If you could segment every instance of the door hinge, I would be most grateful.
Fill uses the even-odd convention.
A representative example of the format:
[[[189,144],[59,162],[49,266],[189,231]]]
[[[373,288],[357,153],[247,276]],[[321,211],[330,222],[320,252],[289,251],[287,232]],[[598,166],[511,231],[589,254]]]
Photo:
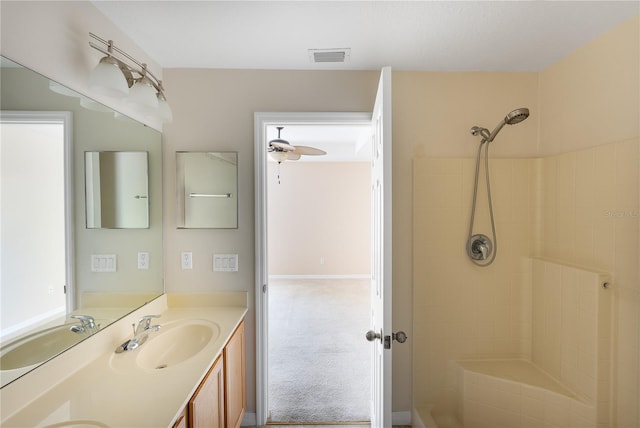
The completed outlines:
[[[266,293],[267,289],[267,284],[263,284],[262,288],[262,292],[265,293]]]
[[[67,287],[65,284],[63,287],[63,294],[66,294],[67,292]]]

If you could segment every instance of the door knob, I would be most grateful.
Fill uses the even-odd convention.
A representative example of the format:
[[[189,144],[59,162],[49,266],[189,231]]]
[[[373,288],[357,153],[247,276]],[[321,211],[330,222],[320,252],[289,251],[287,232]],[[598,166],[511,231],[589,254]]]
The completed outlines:
[[[407,340],[407,336],[405,332],[401,331],[399,331],[397,332],[392,334],[393,338],[393,340],[397,341],[399,343],[403,343]]]
[[[376,340],[382,340],[382,332],[376,332],[372,330],[369,330],[365,335],[367,340],[371,342],[375,341]]]

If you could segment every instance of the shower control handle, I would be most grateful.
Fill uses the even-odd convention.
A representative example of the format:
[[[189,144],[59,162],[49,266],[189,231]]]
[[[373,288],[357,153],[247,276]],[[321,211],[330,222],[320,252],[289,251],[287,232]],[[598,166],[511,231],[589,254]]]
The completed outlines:
[[[470,237],[467,243],[467,253],[470,258],[474,260],[487,260],[491,254],[492,250],[492,243],[489,237],[485,235],[481,234],[477,234]]]

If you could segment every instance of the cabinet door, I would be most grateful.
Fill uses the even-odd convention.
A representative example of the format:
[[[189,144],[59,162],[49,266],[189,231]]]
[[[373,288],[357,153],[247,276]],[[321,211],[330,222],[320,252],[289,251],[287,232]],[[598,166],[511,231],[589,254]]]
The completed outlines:
[[[224,350],[225,374],[225,394],[226,416],[226,428],[235,428],[240,427],[246,406],[245,381],[245,337],[244,320],[235,331]]]
[[[224,396],[224,375],[222,358],[218,358],[214,365],[196,391],[189,403],[189,426],[192,428],[223,428],[225,419]]]

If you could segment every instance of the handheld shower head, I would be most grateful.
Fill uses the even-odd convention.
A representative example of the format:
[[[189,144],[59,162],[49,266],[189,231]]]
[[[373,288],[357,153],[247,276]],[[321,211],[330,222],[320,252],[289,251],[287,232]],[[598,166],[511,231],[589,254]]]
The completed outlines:
[[[472,134],[475,135],[481,134],[484,139],[488,142],[492,142],[505,124],[512,125],[519,123],[525,120],[529,116],[529,112],[528,108],[519,108],[508,113],[505,117],[496,127],[490,134],[486,135],[482,132],[483,128],[475,127],[471,129]],[[474,134],[474,129],[479,128],[477,129],[481,130]]]
[[[511,125],[519,123],[523,121],[529,117],[529,108],[520,108],[515,110],[514,110],[507,114],[504,120],[505,123]]]

